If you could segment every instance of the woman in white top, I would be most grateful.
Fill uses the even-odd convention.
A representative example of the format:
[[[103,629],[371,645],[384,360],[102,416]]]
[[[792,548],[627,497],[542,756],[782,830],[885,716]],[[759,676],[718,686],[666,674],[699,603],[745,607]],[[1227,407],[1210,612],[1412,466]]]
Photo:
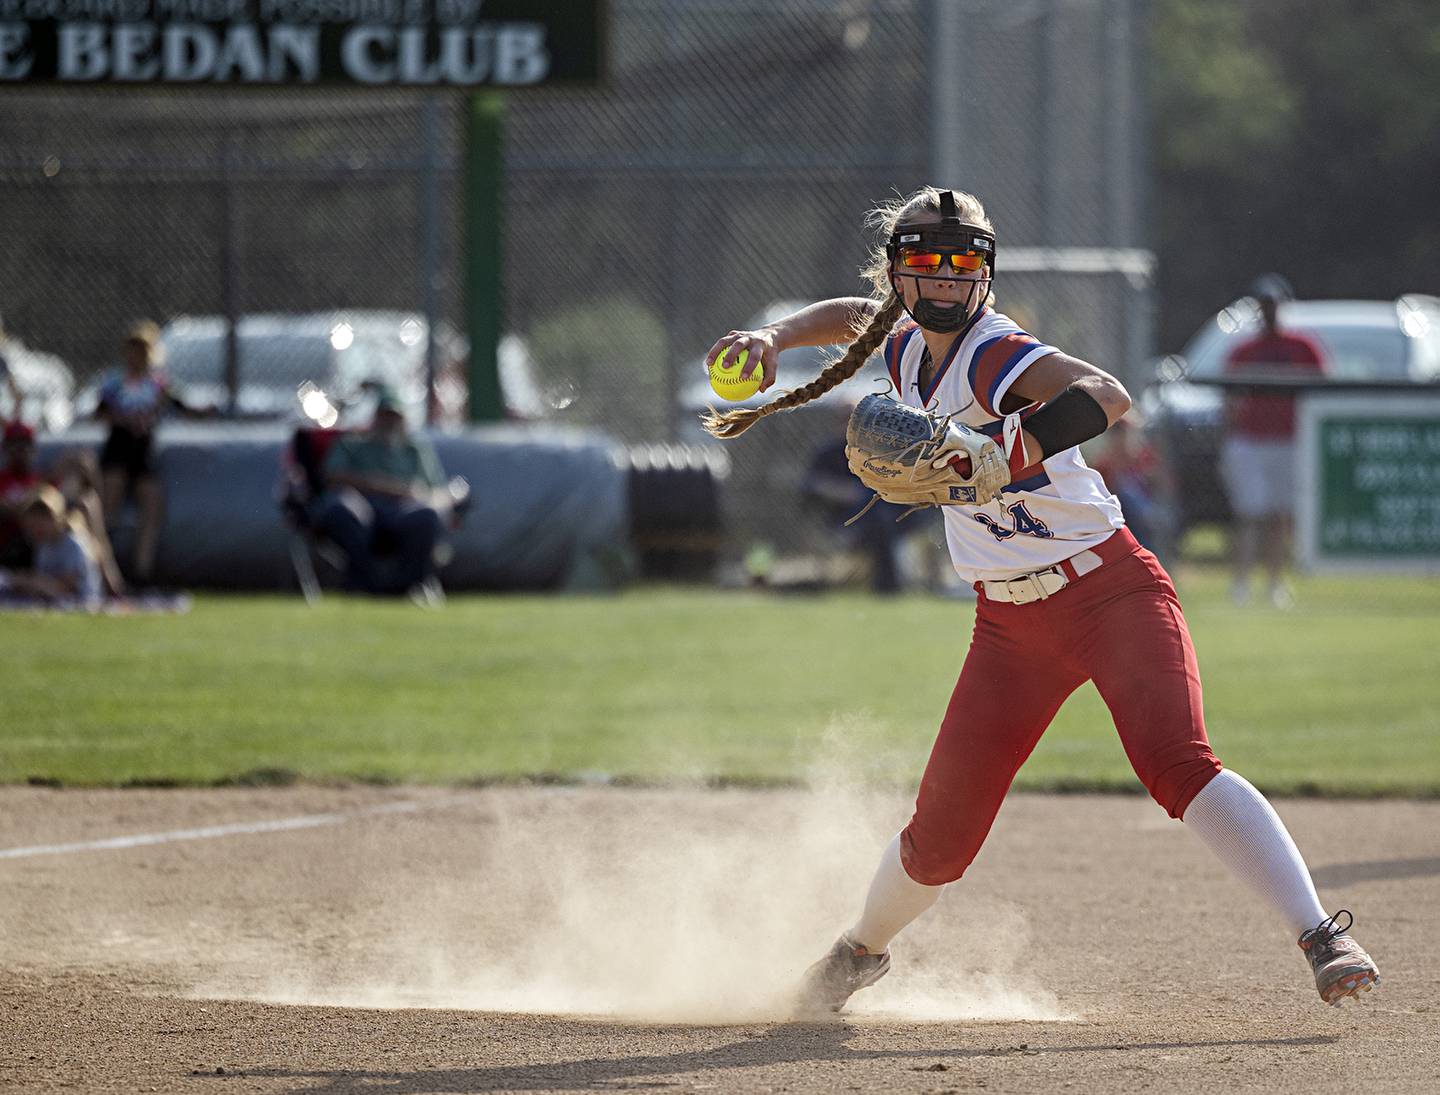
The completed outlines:
[[[947,416],[990,437],[1009,471],[1009,483],[982,504],[950,504],[942,508],[953,565],[978,592],[974,636],[926,768],[911,820],[884,852],[859,919],[807,973],[798,1003],[801,1013],[839,1011],[851,994],[888,972],[890,939],[938,898],[943,886],[960,878],[979,850],[1013,778],[1066,698],[1088,680],[1105,699],[1134,770],[1157,802],[1189,828],[1278,911],[1310,960],[1320,994],[1330,1004],[1366,990],[1379,979],[1375,964],[1347,933],[1349,912],[1326,916],[1300,853],[1277,815],[1252,784],[1221,766],[1207,743],[1196,654],[1173,585],[1158,561],[1126,529],[1119,503],[1076,447],[1114,424],[1131,405],[1127,392],[1115,377],[1040,340],[994,308],[995,230],[979,201],[970,194],[927,187],[871,213],[881,238],[868,269],[876,295],[823,301],[757,330],[729,332],[711,348],[706,365],[726,350],[749,351],[748,371],[763,368],[762,391],[774,384],[777,355],[791,346],[849,343],[844,355],[812,381],[758,408],[710,415],[705,426],[718,437],[732,437],[772,414],[802,405],[852,376],[882,346],[897,399]]]

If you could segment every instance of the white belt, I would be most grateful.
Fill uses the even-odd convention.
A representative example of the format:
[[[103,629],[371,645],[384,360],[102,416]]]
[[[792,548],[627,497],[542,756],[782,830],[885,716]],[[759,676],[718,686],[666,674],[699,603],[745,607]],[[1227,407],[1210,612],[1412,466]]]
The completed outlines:
[[[1073,570],[1076,579],[1103,566],[1103,561],[1097,553],[1088,549],[1046,569],[1002,580],[980,582],[987,600],[1021,605],[1048,598],[1074,580],[1067,574],[1067,570]]]

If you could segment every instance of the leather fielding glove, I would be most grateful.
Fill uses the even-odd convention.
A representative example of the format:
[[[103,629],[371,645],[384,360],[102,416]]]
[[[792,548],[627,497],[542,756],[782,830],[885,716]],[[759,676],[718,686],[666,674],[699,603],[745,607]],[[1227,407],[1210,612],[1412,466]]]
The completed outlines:
[[[983,505],[994,499],[1011,480],[1010,464],[1000,446],[986,436],[959,423],[901,403],[885,395],[871,394],[862,399],[851,415],[846,432],[846,457],[851,472],[885,501],[911,507],[910,512],[933,505]]]

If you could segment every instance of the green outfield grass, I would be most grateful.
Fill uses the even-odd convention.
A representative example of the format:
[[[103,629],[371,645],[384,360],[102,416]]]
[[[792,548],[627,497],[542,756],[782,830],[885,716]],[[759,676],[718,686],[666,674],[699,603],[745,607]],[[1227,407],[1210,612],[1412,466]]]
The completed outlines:
[[[118,618],[0,616],[7,666],[0,701],[0,780],[88,785],[147,782],[191,784],[285,778],[451,782],[543,776],[671,780],[806,781],[839,768],[877,782],[911,785],[917,778],[967,644],[973,609],[967,602],[915,596],[885,602],[857,593],[813,597],[649,588],[612,597],[457,597],[442,611],[335,598],[312,610],[294,599],[199,597],[188,616]],[[1291,613],[1231,607],[1219,572],[1182,573],[1181,590],[1201,657],[1211,738],[1221,759],[1272,791],[1434,795],[1440,788],[1440,582],[1397,579],[1315,579],[1300,584],[1301,606]],[[1137,787],[1100,699],[1089,685],[1071,699],[1019,778],[1023,787]]]

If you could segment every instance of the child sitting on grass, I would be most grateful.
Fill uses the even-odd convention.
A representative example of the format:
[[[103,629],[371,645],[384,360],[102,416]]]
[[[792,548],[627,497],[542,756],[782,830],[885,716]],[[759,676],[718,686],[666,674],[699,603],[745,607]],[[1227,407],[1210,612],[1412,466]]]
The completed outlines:
[[[79,518],[69,518],[64,499],[55,487],[45,484],[35,489],[34,496],[22,508],[20,515],[22,529],[33,550],[32,564],[29,569],[0,570],[0,597],[11,602],[38,603],[60,607],[97,607],[100,601],[102,589],[100,571],[93,548]]]

